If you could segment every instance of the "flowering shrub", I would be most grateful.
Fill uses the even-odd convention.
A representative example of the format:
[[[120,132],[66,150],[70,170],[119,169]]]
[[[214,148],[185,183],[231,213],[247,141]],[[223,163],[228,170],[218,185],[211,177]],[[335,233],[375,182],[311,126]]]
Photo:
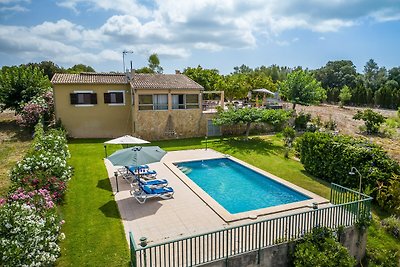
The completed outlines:
[[[17,163],[11,171],[10,175],[11,181],[19,183],[21,179],[28,175],[39,174],[38,177],[42,178],[52,176],[58,177],[62,181],[68,181],[72,174],[72,167],[68,166],[66,159],[61,158],[48,151],[47,151],[37,155],[32,155],[25,158]]]
[[[23,203],[35,208],[40,211],[44,211],[49,210],[55,208],[55,204],[52,197],[50,193],[47,189],[42,189],[30,191],[26,191],[22,188],[18,188],[17,190],[9,195],[8,200],[10,202],[16,202]]]
[[[15,202],[11,202],[0,207],[0,256],[2,266],[46,266],[53,265],[60,254],[60,248],[56,242],[65,236],[60,232],[61,225],[57,217],[54,213],[44,213],[44,217],[40,216],[35,207]]]
[[[48,124],[54,120],[54,105],[53,92],[49,91],[43,94],[36,97],[23,106],[19,116],[18,117],[18,122],[21,126],[33,129],[34,126],[39,122],[41,118]]]
[[[34,140],[30,154],[40,154],[46,152],[50,152],[55,155],[61,158],[66,159],[70,157],[65,132],[55,129],[51,129],[44,133],[43,128],[39,126],[35,128],[35,136]]]
[[[52,200],[57,203],[61,203],[63,197],[66,190],[66,182],[62,181],[56,177],[52,176],[52,177],[39,178],[36,176],[33,175],[29,176],[25,176],[25,177],[21,179],[21,183],[20,186],[24,188],[27,191],[31,191],[43,189],[47,190],[51,196]]]
[[[65,182],[69,180],[72,175],[72,168],[67,163],[67,158],[70,157],[65,134],[63,131],[54,129],[50,130],[45,134],[39,123],[35,130],[35,138],[31,149],[23,160],[19,161],[10,172],[10,179],[18,185],[23,186],[22,180],[29,176],[34,176],[39,179],[46,179],[49,177],[57,177],[60,181]],[[56,192],[49,189],[52,193]],[[46,184],[41,181],[40,184]],[[36,187],[35,189],[40,189]]]

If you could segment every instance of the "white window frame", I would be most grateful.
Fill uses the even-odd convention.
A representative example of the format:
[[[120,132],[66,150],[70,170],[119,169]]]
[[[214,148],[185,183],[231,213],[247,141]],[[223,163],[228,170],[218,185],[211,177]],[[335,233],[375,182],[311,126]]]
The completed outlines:
[[[93,94],[93,90],[89,91],[91,90],[80,90],[72,92],[75,94],[84,93],[88,93]],[[96,105],[92,104],[76,104],[73,106],[78,107],[92,107]]]
[[[108,103],[109,106],[124,106],[126,104],[125,97],[125,90],[108,90],[107,93],[122,93],[123,95],[123,103]]]

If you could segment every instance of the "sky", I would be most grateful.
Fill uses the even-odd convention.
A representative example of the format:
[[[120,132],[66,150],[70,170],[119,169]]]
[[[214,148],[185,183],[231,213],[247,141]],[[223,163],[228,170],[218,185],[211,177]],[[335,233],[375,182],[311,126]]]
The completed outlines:
[[[222,74],[230,74],[234,67],[244,64],[254,68],[262,65],[269,66],[273,64],[291,67],[301,66],[305,68],[314,69],[324,66],[328,61],[345,59],[353,61],[360,73],[367,61],[372,58],[381,66],[389,68],[400,66],[400,0],[205,0],[17,0],[0,0],[0,66],[13,65],[50,60],[60,66],[67,68],[80,63],[94,67],[97,72],[123,71],[123,60],[122,51],[131,51],[125,56],[126,68],[132,63],[134,68],[140,68],[147,65],[147,59],[153,52],[158,54],[165,74],[189,67],[217,68]]]

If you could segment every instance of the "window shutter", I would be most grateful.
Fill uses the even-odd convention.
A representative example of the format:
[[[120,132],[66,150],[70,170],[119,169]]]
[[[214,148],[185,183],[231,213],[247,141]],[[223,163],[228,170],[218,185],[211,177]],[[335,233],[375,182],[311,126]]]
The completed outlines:
[[[123,93],[119,92],[117,93],[116,94],[116,102],[119,103],[124,103],[123,97]]]
[[[78,95],[74,93],[70,93],[70,103],[73,104],[78,104]]]
[[[109,93],[104,93],[104,103],[108,104],[111,103],[111,94]]]
[[[97,94],[96,93],[92,93],[91,96],[91,104],[97,104]]]

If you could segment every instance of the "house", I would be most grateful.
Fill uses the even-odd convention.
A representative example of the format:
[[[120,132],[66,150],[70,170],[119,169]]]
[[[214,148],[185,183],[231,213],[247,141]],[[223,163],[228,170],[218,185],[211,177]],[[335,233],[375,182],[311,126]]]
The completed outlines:
[[[209,135],[216,135],[220,134],[220,129],[211,123],[214,112],[203,111],[203,87],[186,76],[180,73],[172,74],[139,74],[131,73],[127,74],[113,73],[86,73],[74,74],[56,73],[51,80],[53,87],[56,118],[61,120],[71,137],[80,138],[109,138],[129,134],[150,140],[193,137]],[[224,92],[219,92],[222,100]]]

